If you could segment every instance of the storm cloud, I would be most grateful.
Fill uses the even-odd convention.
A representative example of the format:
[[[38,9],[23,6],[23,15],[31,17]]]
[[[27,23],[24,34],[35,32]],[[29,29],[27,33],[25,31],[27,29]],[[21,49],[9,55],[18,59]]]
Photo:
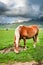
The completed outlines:
[[[43,15],[43,0],[0,0],[0,15],[11,16],[16,16],[19,17],[17,16],[28,17],[37,17],[41,15]]]
[[[3,15],[3,13],[9,10],[7,6],[7,5],[2,2],[0,2],[0,15]]]

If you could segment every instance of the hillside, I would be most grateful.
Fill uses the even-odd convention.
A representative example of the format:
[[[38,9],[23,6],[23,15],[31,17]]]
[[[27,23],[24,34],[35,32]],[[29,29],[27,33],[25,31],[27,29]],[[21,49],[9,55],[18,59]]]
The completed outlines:
[[[43,21],[28,21],[30,22],[26,22],[16,23],[9,24],[11,23],[7,24],[0,24],[0,29],[2,29],[5,28],[3,29],[9,28],[10,30],[10,28],[14,29],[19,25],[39,25],[40,28],[43,28]]]

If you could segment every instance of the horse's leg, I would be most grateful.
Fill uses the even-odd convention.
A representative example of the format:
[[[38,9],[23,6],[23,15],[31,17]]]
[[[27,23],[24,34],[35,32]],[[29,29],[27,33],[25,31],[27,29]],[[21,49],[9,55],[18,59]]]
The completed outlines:
[[[24,50],[26,50],[26,38],[22,39],[24,40]]]
[[[33,45],[35,49],[37,40],[37,36],[36,34],[33,38],[34,42],[34,45]]]

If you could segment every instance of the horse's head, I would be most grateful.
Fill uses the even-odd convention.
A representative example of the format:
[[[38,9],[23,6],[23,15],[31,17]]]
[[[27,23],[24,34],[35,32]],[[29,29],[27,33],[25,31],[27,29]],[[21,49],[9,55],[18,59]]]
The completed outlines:
[[[15,39],[14,43],[15,45],[15,50],[14,50],[17,54],[19,50],[19,48],[18,50],[19,44],[20,32],[19,34],[20,30],[20,26],[18,26],[15,30]]]

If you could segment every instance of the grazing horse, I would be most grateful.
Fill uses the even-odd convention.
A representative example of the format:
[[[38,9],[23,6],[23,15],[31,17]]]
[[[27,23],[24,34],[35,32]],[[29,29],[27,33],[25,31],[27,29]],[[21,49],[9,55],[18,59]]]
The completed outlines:
[[[39,30],[37,25],[33,25],[29,26],[19,25],[15,30],[15,38],[14,42],[15,48],[14,50],[17,54],[19,51],[19,44],[21,39],[25,40],[24,41],[24,49],[26,46],[26,39],[30,39],[33,38],[34,43],[33,47],[34,45],[34,49],[36,46],[37,38]]]

